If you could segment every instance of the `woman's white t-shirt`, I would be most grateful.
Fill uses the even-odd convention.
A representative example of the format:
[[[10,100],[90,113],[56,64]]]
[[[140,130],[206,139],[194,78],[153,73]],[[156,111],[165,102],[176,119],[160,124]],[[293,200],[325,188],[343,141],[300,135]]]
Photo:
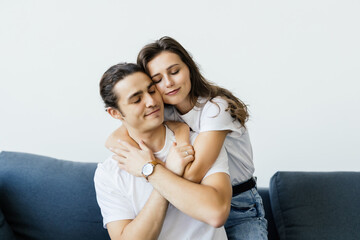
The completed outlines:
[[[198,101],[200,107],[195,106],[194,108],[187,113],[182,115],[178,112],[174,106],[167,105],[165,108],[165,121],[180,121],[184,122],[194,131],[198,133],[210,131],[228,130],[232,131],[225,137],[224,146],[228,156],[231,181],[233,186],[248,180],[253,176],[254,170],[252,146],[250,140],[248,130],[241,126],[241,124],[233,119],[228,111],[226,111],[228,104],[225,100],[218,96],[210,101],[199,96]]]

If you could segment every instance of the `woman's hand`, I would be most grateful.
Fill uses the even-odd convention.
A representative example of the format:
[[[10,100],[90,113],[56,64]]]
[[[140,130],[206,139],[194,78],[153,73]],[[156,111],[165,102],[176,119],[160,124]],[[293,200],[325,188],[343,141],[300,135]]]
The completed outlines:
[[[194,159],[194,150],[191,144],[178,146],[175,141],[173,144],[168,155],[165,163],[165,167],[171,171],[179,176],[183,176],[184,170],[186,166],[188,163],[193,161]]]
[[[124,170],[130,174],[136,177],[142,177],[142,169],[145,164],[152,161],[156,161],[152,151],[147,147],[143,141],[139,142],[140,150],[132,146],[128,143],[124,141],[119,141],[120,145],[119,148],[111,148],[110,150],[116,154],[112,158],[118,162],[120,169]]]

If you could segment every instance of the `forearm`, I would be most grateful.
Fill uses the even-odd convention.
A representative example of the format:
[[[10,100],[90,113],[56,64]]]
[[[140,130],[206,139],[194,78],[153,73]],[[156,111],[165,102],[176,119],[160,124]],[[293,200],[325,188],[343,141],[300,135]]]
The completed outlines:
[[[139,148],[139,146],[129,135],[126,128],[123,126],[121,126],[115,130],[107,139],[105,145],[105,147],[109,149],[116,148],[120,145],[119,144],[118,140],[121,140],[126,142],[135,147]]]
[[[157,166],[155,172],[149,177],[149,181],[158,192],[178,209],[188,215],[194,218],[216,227],[221,226],[227,218],[230,209],[231,193],[231,188],[229,176],[223,173],[217,173],[213,175],[218,174],[220,181],[214,185],[218,184],[218,186],[212,186],[204,184],[195,184],[176,175],[162,166]]]
[[[173,131],[178,145],[185,145],[190,144],[190,129],[188,125],[184,123],[180,122],[166,121],[166,125]]]
[[[187,165],[185,169],[183,177],[195,183],[199,183],[211,167],[218,157],[219,154],[226,137],[226,136],[229,131],[210,131],[208,132],[203,132],[198,135],[195,140],[194,145],[195,154],[194,156],[195,160]]]
[[[154,190],[153,191],[144,207],[136,217],[136,218],[129,223],[124,229],[119,239],[132,239],[130,240],[137,239],[141,240],[144,239],[157,239],[161,231],[166,214],[167,209],[168,205],[168,201],[160,195],[158,191]]]

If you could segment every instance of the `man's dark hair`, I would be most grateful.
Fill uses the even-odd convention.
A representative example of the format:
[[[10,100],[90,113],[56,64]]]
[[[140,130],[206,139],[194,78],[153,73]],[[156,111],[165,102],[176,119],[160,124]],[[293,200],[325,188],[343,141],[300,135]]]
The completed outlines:
[[[117,103],[118,101],[118,97],[114,91],[113,92],[114,87],[119,81],[132,74],[138,72],[144,72],[140,66],[136,64],[130,63],[119,63],[109,68],[103,75],[100,81],[99,88],[100,86],[100,94],[105,104],[106,109],[107,108],[111,107],[121,111]]]

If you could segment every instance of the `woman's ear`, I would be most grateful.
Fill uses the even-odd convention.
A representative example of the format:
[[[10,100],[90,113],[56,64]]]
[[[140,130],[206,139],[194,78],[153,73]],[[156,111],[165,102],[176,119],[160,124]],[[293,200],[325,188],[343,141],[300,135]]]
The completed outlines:
[[[114,108],[110,107],[109,106],[106,110],[112,117],[119,120],[123,120],[123,116],[120,111]]]

